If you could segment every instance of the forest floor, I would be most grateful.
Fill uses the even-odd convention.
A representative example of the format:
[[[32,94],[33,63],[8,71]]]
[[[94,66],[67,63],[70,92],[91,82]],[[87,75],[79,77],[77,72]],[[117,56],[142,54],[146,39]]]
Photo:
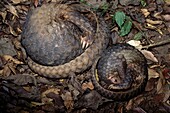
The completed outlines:
[[[1,0],[0,5],[0,113],[50,113],[61,112],[86,113],[84,112],[93,113],[170,113],[170,0],[112,0],[80,0],[80,1],[89,5],[99,12],[106,20],[111,32],[115,44],[116,43],[128,43],[134,46],[142,52],[147,59],[148,67],[148,81],[144,92],[138,96],[131,99],[125,102],[116,102],[113,100],[106,99],[96,92],[91,81],[83,80],[84,78],[79,74],[79,78],[83,92],[81,93],[71,85],[69,84],[69,80],[65,79],[59,80],[52,80],[38,75],[32,72],[24,61],[23,57],[24,55],[21,50],[21,46],[19,40],[21,39],[22,27],[25,21],[27,13],[30,7],[38,7],[46,3],[51,1],[55,2],[57,0]],[[131,25],[127,24],[121,27],[119,25],[115,16],[116,12],[118,14],[122,14],[129,18]],[[122,24],[125,24],[124,20]]]

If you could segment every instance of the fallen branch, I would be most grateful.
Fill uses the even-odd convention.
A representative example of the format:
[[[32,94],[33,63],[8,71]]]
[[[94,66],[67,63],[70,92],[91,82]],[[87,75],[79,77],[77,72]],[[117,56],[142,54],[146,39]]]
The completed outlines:
[[[155,42],[157,43],[147,45],[142,47],[142,49],[146,49],[155,47],[163,45],[170,43],[170,39],[166,39],[168,40],[159,41],[161,42]]]

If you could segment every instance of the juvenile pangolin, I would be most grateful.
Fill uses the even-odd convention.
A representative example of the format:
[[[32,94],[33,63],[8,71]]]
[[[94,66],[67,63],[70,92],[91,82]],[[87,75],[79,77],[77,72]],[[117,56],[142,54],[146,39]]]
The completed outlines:
[[[45,4],[40,7],[30,10],[27,17],[25,24],[23,28],[22,39],[22,44],[26,51],[28,55],[28,64],[31,69],[35,72],[41,75],[51,78],[64,78],[69,76],[70,74],[79,73],[85,70],[91,66],[96,58],[105,50],[108,44],[109,36],[109,31],[105,22],[104,19],[96,14],[85,5],[80,3],[64,3],[53,3]]]
[[[116,44],[111,46],[106,50],[93,67],[93,72],[92,81],[96,90],[104,97],[112,99],[116,101],[123,101],[128,100],[138,95],[144,91],[148,78],[147,62],[143,54],[138,50],[134,48],[134,47],[127,44]],[[96,81],[98,77],[99,81]]]

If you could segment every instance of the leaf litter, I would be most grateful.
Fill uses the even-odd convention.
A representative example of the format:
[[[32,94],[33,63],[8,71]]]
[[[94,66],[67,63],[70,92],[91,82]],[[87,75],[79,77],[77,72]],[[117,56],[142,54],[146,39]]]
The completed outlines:
[[[20,44],[20,35],[22,31],[22,26],[25,21],[26,15],[30,7],[37,7],[52,0],[31,0],[3,0],[0,4],[1,7],[0,12],[0,56],[0,101],[1,99],[0,109],[4,112],[33,112],[37,113],[42,112],[81,112],[109,112],[114,113],[118,112],[123,113],[129,112],[144,113],[162,112],[169,113],[170,111],[170,72],[170,62],[169,58],[170,42],[169,37],[170,27],[170,10],[169,6],[170,4],[168,0],[158,0],[160,1],[153,0],[143,1],[137,0],[135,3],[130,0],[119,0],[115,1],[105,0],[92,1],[80,0],[82,2],[86,2],[90,4],[98,10],[101,11],[103,16],[107,17],[106,21],[111,30],[112,34],[115,34],[116,40],[121,43],[128,43],[134,46],[144,54],[148,61],[149,78],[144,92],[138,96],[126,102],[115,102],[112,100],[107,99],[98,94],[94,89],[93,85],[88,77],[90,73],[86,73],[82,75],[77,75],[77,79],[81,87],[76,88],[70,85],[70,81],[68,79],[56,80],[40,77],[29,69],[28,65],[24,63],[25,58],[24,53]],[[119,36],[120,26],[123,25],[124,19],[117,24],[113,23],[112,16],[110,16],[122,11],[124,16],[129,16],[132,20],[132,29],[123,29],[122,33],[126,32],[124,36]],[[109,4],[107,8],[103,6],[104,2]],[[51,2],[58,2],[54,0]],[[115,6],[119,2],[120,4]],[[114,10],[110,9],[114,7]]]

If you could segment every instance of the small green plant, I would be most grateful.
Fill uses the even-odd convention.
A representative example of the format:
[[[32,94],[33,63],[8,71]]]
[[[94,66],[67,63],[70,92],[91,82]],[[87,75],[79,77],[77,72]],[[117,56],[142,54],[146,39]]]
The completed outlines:
[[[102,10],[101,14],[102,12],[101,16],[102,15],[107,12],[109,8],[109,4],[107,3],[103,3],[105,4],[101,5],[101,10]]]
[[[80,0],[81,3],[86,3],[86,1],[84,0]]]
[[[145,0],[141,0],[140,2],[143,7],[147,6],[146,5],[146,1]]]
[[[137,40],[138,40],[142,39],[143,33],[141,32],[137,32],[139,33],[135,34],[134,38],[132,39]]]
[[[130,17],[125,15],[125,13],[121,11],[117,11],[114,15],[113,17],[113,21],[115,21],[118,25],[118,26],[120,29],[119,34],[120,36],[124,36],[128,34],[130,32],[132,25],[132,21]]]

